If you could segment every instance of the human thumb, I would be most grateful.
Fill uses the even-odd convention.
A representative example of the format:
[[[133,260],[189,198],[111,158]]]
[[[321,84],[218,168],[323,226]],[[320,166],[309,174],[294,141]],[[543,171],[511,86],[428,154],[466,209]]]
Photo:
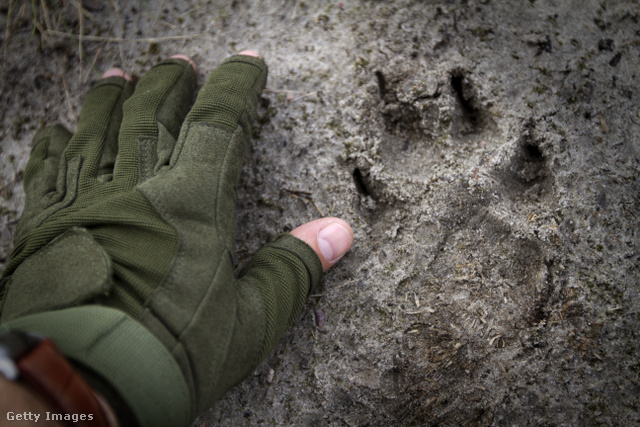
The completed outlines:
[[[354,239],[353,232],[349,224],[338,218],[328,217],[314,220],[304,224],[291,231],[292,235],[303,241],[312,248],[320,259],[322,263],[324,271],[340,260],[350,248]]]
[[[238,334],[247,337],[239,340],[252,341],[257,324],[264,324],[256,328],[264,334],[263,338],[259,339],[262,343],[259,353],[258,361],[264,359],[287,329],[298,316],[309,294],[320,283],[323,272],[338,261],[346,253],[353,243],[353,231],[347,223],[337,218],[322,218],[304,224],[290,232],[283,234],[256,253],[240,271],[236,287],[242,307],[238,317],[258,317],[263,320],[242,321],[241,324],[252,325],[253,331]],[[250,347],[249,342],[238,344],[244,348]]]

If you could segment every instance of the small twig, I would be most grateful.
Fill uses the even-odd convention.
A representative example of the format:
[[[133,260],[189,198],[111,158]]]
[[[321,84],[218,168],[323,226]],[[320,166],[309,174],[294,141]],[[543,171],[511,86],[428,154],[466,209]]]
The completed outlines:
[[[262,397],[259,401],[261,404],[267,396],[268,393],[271,388],[271,386],[283,362],[283,358],[280,358],[277,364],[273,370],[273,375],[270,382],[267,382],[267,386]],[[285,341],[284,348],[281,350],[284,354],[287,350],[289,345],[289,341]]]
[[[6,22],[4,46],[3,58],[4,64],[6,64],[8,55],[8,48],[9,42],[11,35],[11,14],[13,10],[14,6],[15,0],[11,0],[9,6],[7,13]]]
[[[336,289],[340,289],[358,281],[358,279],[354,279],[352,280],[347,282],[336,287]]]
[[[53,26],[49,13],[49,10],[46,4],[46,0],[41,0],[42,17],[43,17],[44,24],[48,32]],[[39,28],[39,30],[44,36],[44,32],[43,30]],[[45,38],[47,37],[42,37]]]
[[[110,0],[111,7],[113,8],[120,30],[120,35],[125,35],[125,26],[124,22],[122,18],[120,9],[116,1]],[[122,44],[117,44],[121,63],[123,64],[125,63],[124,56],[122,48]]]
[[[158,21],[158,23],[163,25],[173,30],[175,30],[179,28],[177,26],[170,23],[162,19]]]
[[[303,99],[307,97],[312,96],[318,93],[318,91],[314,91],[306,94],[302,96],[293,98],[289,100],[289,99],[285,101],[278,104],[274,105],[274,109],[275,108],[290,102],[294,102]]]
[[[50,40],[47,36],[47,33],[53,26],[46,3],[46,0],[41,0],[42,17],[42,23],[37,20],[34,21],[34,25],[41,35],[41,41],[43,48],[44,46],[48,47],[52,46],[52,42]],[[43,21],[45,28],[47,29],[43,28]]]
[[[309,198],[309,199],[320,215],[322,217],[326,216],[324,214],[312,198]]]
[[[307,97],[312,96],[318,93],[318,91],[314,91],[309,93],[308,93],[300,97],[295,98],[290,101],[291,102],[293,102]]]
[[[89,69],[86,74],[82,82],[86,83],[91,73],[95,68],[95,66],[103,48],[103,46],[100,46],[96,51],[95,57],[94,58]]]
[[[91,41],[103,41],[116,43],[135,42],[140,42],[145,43],[187,39],[207,36],[207,34],[194,34],[192,35],[168,36],[163,37],[130,39],[124,38],[118,38],[84,35],[84,40]],[[70,34],[60,31],[48,30],[49,35],[67,38],[78,38],[78,34]]]
[[[312,194],[313,193],[305,191],[297,190],[293,190],[286,188],[282,188],[282,190],[289,193],[297,196],[301,196],[306,198],[310,198]]]
[[[81,81],[83,72],[83,48],[84,26],[84,17],[82,4],[78,1],[75,1],[76,8],[78,9],[79,30],[78,37],[78,45],[80,62],[79,67],[79,78]]]
[[[56,53],[55,58],[57,63],[65,92],[66,97],[69,109],[73,117],[76,128],[78,124],[78,118],[73,107],[71,100],[70,90],[64,75],[64,69],[60,60],[60,59]]]
[[[151,28],[154,28],[156,24],[159,19],[159,17],[164,8],[165,2],[167,0],[162,0],[161,4],[157,8],[157,12],[152,21]]]
[[[435,310],[429,307],[424,308],[426,309],[415,311],[408,311],[401,309],[405,314],[410,315],[414,315],[426,313],[432,314],[436,311]]]
[[[283,90],[267,88],[266,87],[263,91],[263,92],[268,93],[283,93],[300,94],[305,92],[303,91]]]
[[[290,194],[295,198],[302,198],[306,200],[307,201],[311,202],[322,218],[325,216],[321,209],[318,206],[313,199],[312,194],[313,193],[305,191],[297,190],[293,190],[285,188],[282,188],[282,191],[284,191]]]

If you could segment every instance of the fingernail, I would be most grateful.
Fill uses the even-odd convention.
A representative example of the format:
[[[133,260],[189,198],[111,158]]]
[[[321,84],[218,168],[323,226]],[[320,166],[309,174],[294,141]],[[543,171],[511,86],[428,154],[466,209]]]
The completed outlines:
[[[250,50],[244,50],[240,52],[239,51],[238,55],[242,55],[255,57],[260,58],[260,56],[257,52]]]
[[[318,232],[318,245],[324,257],[328,262],[333,263],[340,259],[348,250],[351,245],[351,236],[349,232],[338,223],[331,223]]]
[[[174,55],[170,57],[176,59],[181,59],[187,61],[192,67],[194,71],[197,71],[197,68],[195,63],[191,58],[186,55],[180,54],[176,54],[178,55]]]
[[[104,72],[102,76],[103,78],[116,77],[120,77],[125,79],[129,81],[131,81],[131,77],[126,73],[122,70],[118,68],[111,68]]]

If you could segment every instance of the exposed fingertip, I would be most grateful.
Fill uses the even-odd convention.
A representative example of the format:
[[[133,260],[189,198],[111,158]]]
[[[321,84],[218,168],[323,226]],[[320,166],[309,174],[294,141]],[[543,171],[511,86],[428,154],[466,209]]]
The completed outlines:
[[[338,218],[329,217],[315,220],[302,225],[291,231],[292,235],[302,240],[310,246],[316,252],[322,263],[324,271],[326,270],[341,259],[352,246],[354,238],[353,231],[349,224]]]
[[[128,81],[132,80],[131,76],[119,68],[110,68],[102,74],[103,79],[104,78],[115,77],[119,77],[123,78]]]
[[[238,55],[253,56],[251,57],[261,58],[261,57],[257,52],[250,50],[244,50],[240,52],[239,51]]]
[[[337,221],[329,224],[320,230],[317,237],[318,241],[318,245],[325,259],[331,264],[333,264],[343,257],[352,245],[353,239],[353,234],[351,229],[346,223]]]
[[[187,61],[192,67],[194,71],[197,71],[197,67],[195,63],[189,56],[182,54],[177,54],[172,56],[171,57],[171,58],[176,59],[181,59]]]

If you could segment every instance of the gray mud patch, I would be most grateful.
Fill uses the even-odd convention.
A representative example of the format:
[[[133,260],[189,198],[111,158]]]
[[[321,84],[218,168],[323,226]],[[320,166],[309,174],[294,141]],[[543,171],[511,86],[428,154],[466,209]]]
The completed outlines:
[[[160,59],[182,51],[198,62],[200,82],[223,57],[248,47],[263,53],[271,70],[252,144],[238,189],[238,263],[249,257],[271,236],[322,215],[340,216],[354,226],[357,241],[349,254],[329,272],[296,323],[256,372],[224,396],[196,425],[640,425],[639,297],[640,133],[640,7],[633,1],[428,1],[354,2],[165,2],[160,9],[150,2],[124,1],[88,9],[84,27],[83,60],[75,40],[61,35],[33,33],[29,8],[13,16],[2,76],[0,262],[7,263],[13,232],[24,202],[21,183],[32,136],[43,123],[60,121],[72,129],[84,94],[100,70],[117,65],[139,76]],[[58,31],[79,32],[78,11],[69,5],[60,12]],[[324,324],[316,324],[315,310],[324,312]]]

